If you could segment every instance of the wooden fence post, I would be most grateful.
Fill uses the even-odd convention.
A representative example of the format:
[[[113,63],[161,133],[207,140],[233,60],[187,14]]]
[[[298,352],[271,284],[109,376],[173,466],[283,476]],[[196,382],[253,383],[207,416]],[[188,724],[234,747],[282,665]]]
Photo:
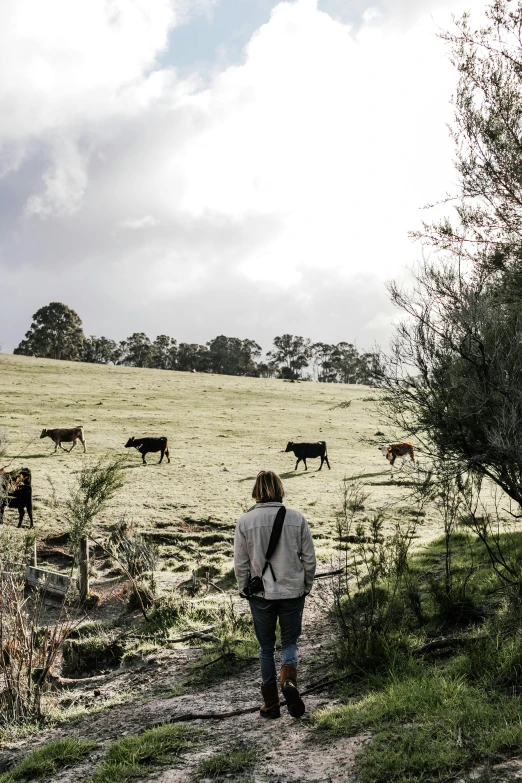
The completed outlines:
[[[79,586],[80,598],[82,602],[86,601],[89,595],[89,552],[88,539],[85,535],[80,541],[79,579]]]

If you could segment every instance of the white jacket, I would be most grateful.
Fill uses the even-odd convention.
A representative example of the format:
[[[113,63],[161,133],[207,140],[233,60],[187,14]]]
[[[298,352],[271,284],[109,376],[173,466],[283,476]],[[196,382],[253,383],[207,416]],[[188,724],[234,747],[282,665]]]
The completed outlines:
[[[309,526],[303,514],[296,510],[287,507],[281,535],[275,551],[270,560],[275,577],[275,582],[268,567],[263,577],[265,599],[272,600],[295,598],[311,591],[316,567],[314,546]],[[234,547],[234,567],[240,593],[244,592],[249,576],[261,576],[272,529],[277,512],[282,503],[270,502],[256,505],[238,519],[235,530]]]

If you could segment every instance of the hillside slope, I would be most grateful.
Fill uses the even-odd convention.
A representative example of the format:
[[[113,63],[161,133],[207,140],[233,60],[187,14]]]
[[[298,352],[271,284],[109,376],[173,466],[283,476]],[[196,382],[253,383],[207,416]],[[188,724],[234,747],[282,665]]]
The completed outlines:
[[[61,526],[51,502],[50,478],[59,499],[64,498],[74,473],[83,465],[106,455],[128,457],[126,487],[105,517],[108,522],[124,511],[132,516],[139,529],[187,527],[185,520],[207,521],[231,527],[239,514],[250,505],[251,486],[258,470],[272,468],[282,475],[287,493],[286,504],[303,509],[316,533],[327,535],[339,504],[339,488],[342,477],[357,474],[376,474],[369,505],[388,505],[397,498],[397,488],[389,483],[389,470],[376,446],[385,438],[380,431],[392,438],[380,416],[376,391],[363,387],[208,375],[72,363],[0,354],[0,426],[8,437],[8,452],[3,462],[15,467],[26,465],[32,469],[38,531],[48,532]],[[296,473],[293,454],[282,453],[288,440],[326,440],[332,470],[317,471],[319,460],[310,460],[307,473],[301,463]],[[50,439],[39,440],[42,427],[85,425],[87,455],[79,445],[70,453],[53,453],[54,445]],[[137,451],[123,448],[129,436],[164,435],[169,437],[172,464],[157,465],[158,455],[150,454],[145,468]]]

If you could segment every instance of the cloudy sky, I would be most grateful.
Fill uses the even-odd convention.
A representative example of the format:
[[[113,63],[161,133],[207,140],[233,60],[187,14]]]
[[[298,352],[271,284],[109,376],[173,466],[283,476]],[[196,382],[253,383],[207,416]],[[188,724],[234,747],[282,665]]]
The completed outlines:
[[[218,334],[256,339],[268,350],[273,335],[289,332],[328,342],[355,341],[362,349],[388,340],[394,315],[383,282],[403,274],[421,253],[406,235],[428,216],[421,208],[457,188],[448,129],[455,76],[437,32],[451,26],[451,15],[484,4],[477,0],[141,0],[1,0],[0,13],[0,344],[11,352],[29,327],[32,313],[51,301],[63,301],[80,314],[86,333],[122,339],[134,331],[169,334],[181,341],[205,342]]]

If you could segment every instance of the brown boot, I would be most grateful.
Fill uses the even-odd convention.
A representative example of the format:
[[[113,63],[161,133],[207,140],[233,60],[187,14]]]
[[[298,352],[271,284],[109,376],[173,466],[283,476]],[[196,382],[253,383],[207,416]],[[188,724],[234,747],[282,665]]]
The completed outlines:
[[[280,703],[277,684],[272,684],[274,685],[261,686],[261,692],[264,700],[264,704],[260,710],[260,714],[262,717],[271,719],[280,718]]]
[[[282,693],[286,703],[290,715],[295,718],[299,718],[305,713],[305,706],[300,696],[297,686],[297,671],[295,666],[287,664],[281,667],[280,677]]]

